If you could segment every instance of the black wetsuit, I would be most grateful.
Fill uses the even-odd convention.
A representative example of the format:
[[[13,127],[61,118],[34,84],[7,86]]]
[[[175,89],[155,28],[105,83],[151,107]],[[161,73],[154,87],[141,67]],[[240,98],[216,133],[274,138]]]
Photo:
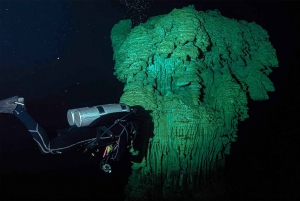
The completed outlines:
[[[56,130],[58,136],[50,140],[47,134],[43,128],[24,110],[22,106],[18,105],[13,114],[25,125],[35,141],[36,141],[41,152],[41,153],[46,154],[50,153],[53,154],[58,154],[75,149],[82,145],[87,144],[91,142],[96,139],[97,133],[103,133],[105,129],[103,128],[109,128],[112,124],[99,127],[79,127],[74,126],[64,129]],[[118,161],[123,153],[127,145],[130,138],[130,130],[128,127],[128,122],[120,122],[112,127],[109,132],[102,136],[99,141],[98,146],[102,146],[113,143],[114,141],[118,143],[119,150],[114,159],[116,161]],[[109,134],[114,134],[115,138],[110,137]]]

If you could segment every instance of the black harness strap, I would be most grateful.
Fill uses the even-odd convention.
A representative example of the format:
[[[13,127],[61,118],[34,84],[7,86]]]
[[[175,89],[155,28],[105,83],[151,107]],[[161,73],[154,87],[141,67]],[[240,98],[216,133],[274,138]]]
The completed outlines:
[[[114,138],[114,134],[110,131],[112,130],[107,130],[109,129],[105,126],[100,126],[102,127],[98,127],[97,130],[97,138],[96,136],[97,141],[99,141],[102,135],[103,137],[103,134],[101,134],[101,129],[104,133],[105,131],[109,137]]]

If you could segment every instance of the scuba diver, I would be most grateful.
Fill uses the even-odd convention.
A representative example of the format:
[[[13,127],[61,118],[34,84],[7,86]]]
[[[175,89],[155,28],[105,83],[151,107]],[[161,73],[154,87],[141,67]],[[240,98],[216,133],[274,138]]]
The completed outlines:
[[[132,146],[133,142],[137,135],[138,125],[137,108],[132,107],[132,108],[125,104],[109,104],[68,110],[67,117],[70,127],[63,129],[56,130],[58,136],[50,140],[46,132],[27,112],[23,97],[14,96],[0,101],[0,113],[5,113],[12,114],[20,120],[26,127],[36,142],[42,154],[59,154],[82,147],[84,149],[84,153],[88,151],[99,152],[99,147],[106,146],[105,150],[103,154],[103,158],[100,163],[100,168],[104,171],[110,173],[112,167],[108,164],[108,160],[119,161],[128,146]],[[94,157],[94,152],[90,154]]]

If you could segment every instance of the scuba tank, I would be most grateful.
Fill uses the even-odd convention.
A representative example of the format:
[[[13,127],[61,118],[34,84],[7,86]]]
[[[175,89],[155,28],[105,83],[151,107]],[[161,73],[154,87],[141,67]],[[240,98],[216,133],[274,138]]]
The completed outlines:
[[[68,110],[67,115],[67,119],[70,126],[76,125],[78,127],[83,127],[87,126],[92,127],[102,125],[106,125],[112,123],[117,119],[120,118],[125,115],[125,114],[130,112],[130,108],[128,105],[124,104],[107,104],[105,105],[101,105],[90,107],[79,108],[73,109]]]

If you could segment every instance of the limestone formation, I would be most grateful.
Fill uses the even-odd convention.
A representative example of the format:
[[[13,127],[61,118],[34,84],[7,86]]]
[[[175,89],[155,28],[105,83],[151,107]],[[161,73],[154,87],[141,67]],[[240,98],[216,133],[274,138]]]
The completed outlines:
[[[272,67],[278,67],[278,63],[275,50],[269,41],[268,33],[257,23],[225,18],[219,11],[196,11],[192,5],[181,9],[175,9],[169,14],[152,17],[146,22],[131,29],[131,20],[123,20],[114,26],[111,33],[112,46],[114,51],[115,69],[114,75],[125,84],[124,93],[119,101],[132,106],[139,105],[151,112],[153,130],[144,128],[143,138],[147,138],[145,145],[137,150],[132,150],[133,155],[143,154],[142,160],[133,164],[132,169],[132,174],[126,189],[126,193],[130,200],[184,200],[203,197],[205,188],[222,180],[222,175],[225,159],[224,155],[230,153],[230,145],[237,139],[237,124],[247,118],[247,95],[254,100],[268,100],[268,91],[274,91],[274,86],[268,77]]]

